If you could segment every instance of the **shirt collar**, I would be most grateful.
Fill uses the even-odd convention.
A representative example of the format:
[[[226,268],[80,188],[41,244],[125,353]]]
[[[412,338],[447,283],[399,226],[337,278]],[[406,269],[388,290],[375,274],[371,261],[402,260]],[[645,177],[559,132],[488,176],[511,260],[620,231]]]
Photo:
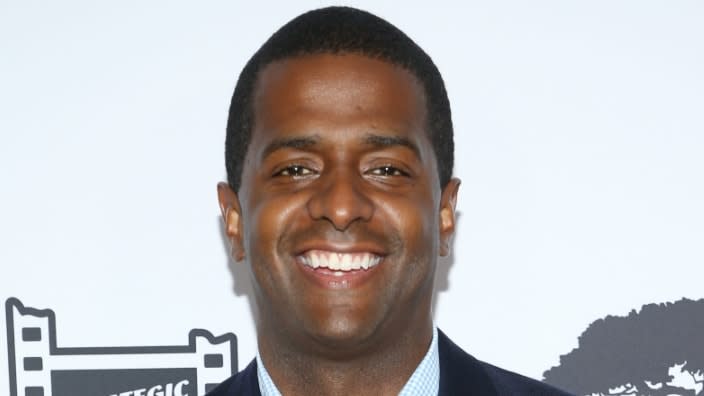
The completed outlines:
[[[261,396],[282,396],[271,378],[268,373],[261,359],[259,352],[258,351],[256,356],[257,366],[257,374],[258,380]]]
[[[434,396],[438,395],[440,376],[440,371],[438,347],[438,329],[433,325],[433,334],[430,346],[424,357],[415,370],[400,392],[398,396]],[[282,396],[267,371],[258,352],[256,356],[257,366],[257,374],[261,396]]]

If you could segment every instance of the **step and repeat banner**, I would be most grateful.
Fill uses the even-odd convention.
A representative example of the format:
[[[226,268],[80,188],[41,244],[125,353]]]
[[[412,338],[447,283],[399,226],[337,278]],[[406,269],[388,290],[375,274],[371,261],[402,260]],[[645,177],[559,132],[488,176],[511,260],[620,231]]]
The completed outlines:
[[[459,222],[451,256],[439,262],[433,311],[436,324],[474,357],[584,395],[704,395],[704,84],[704,5],[700,2],[556,2],[381,2],[348,3],[387,18],[418,42],[433,58],[443,74],[452,103],[456,148],[455,174],[462,179],[458,204]],[[327,4],[315,1],[299,2],[117,3],[68,2],[2,2],[0,6],[0,293],[4,311],[0,321],[0,393],[15,396],[198,396],[249,363],[256,353],[252,288],[246,267],[229,259],[217,202],[216,183],[224,179],[224,131],[230,97],[238,75],[248,58],[277,28],[301,12]]]

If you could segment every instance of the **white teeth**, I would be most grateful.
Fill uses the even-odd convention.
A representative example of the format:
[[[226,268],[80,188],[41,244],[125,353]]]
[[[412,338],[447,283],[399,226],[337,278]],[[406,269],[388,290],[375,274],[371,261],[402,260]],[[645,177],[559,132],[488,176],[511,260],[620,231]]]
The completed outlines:
[[[352,258],[350,255],[344,254],[346,255],[337,255],[342,257],[341,258],[340,266],[343,271],[347,271],[351,270],[352,266]]]
[[[363,268],[362,265],[361,261],[359,256],[354,256],[350,261],[350,268]]]
[[[328,258],[329,263],[328,267],[331,269],[335,270],[339,270],[341,269],[340,256],[337,254],[335,254],[334,253],[329,255],[329,260]]]
[[[336,276],[342,275],[342,271],[358,270],[362,269],[366,270],[375,266],[381,261],[381,257],[375,255],[371,253],[343,253],[320,251],[310,251],[301,257],[302,263],[312,268],[324,267],[334,271]]]

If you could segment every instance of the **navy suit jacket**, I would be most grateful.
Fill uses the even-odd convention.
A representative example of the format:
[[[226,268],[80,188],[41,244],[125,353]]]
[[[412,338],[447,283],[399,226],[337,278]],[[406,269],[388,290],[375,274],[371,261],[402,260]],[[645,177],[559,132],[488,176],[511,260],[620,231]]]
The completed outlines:
[[[499,368],[480,361],[465,352],[451,341],[444,333],[438,330],[438,346],[440,366],[440,375],[439,396],[469,395],[480,396],[517,396],[521,395],[538,396],[570,396],[567,393],[535,380]],[[229,378],[206,395],[208,396],[261,396],[258,381],[256,360],[253,360],[244,370]]]

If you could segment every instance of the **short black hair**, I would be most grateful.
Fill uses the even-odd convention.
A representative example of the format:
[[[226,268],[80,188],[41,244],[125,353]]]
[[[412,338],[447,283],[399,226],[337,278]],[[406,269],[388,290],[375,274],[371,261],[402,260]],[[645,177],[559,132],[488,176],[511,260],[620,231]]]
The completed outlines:
[[[307,12],[290,21],[273,34],[250,59],[241,72],[233,94],[228,117],[225,156],[228,182],[233,191],[239,191],[244,159],[251,137],[254,120],[253,100],[259,74],[265,67],[273,62],[304,55],[325,54],[358,54],[381,60],[403,68],[413,74],[424,88],[427,114],[426,126],[438,163],[439,179],[442,187],[448,183],[452,174],[454,155],[453,130],[449,100],[440,72],[429,56],[407,35],[385,20],[368,12],[348,7],[328,7]]]

